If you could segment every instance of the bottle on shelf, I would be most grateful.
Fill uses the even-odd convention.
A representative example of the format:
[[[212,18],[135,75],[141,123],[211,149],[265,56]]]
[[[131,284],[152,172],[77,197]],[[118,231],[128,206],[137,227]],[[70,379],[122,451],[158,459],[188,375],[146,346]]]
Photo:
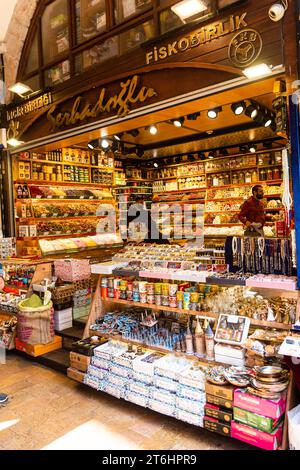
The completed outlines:
[[[265,170],[266,169],[262,169],[260,172],[260,181],[266,181],[267,179],[267,174]]]
[[[214,359],[214,335],[210,326],[209,321],[207,321],[207,327],[205,330],[205,337],[206,355],[206,359],[209,360],[213,361]]]
[[[22,195],[23,199],[29,198],[29,192],[27,184],[24,184],[22,191]]]
[[[200,322],[198,317],[195,331],[194,339],[195,337],[195,349],[196,355],[200,357],[204,357],[205,355],[205,335]]]
[[[248,170],[245,174],[245,183],[251,183],[252,181],[252,177],[250,172]]]
[[[22,199],[23,195],[23,189],[21,185],[19,185],[17,189],[17,197],[18,199]]]
[[[251,180],[252,183],[256,183],[258,180],[258,174],[256,170],[255,169],[252,173]]]
[[[233,173],[232,178],[232,183],[233,185],[238,184],[239,180],[238,175],[237,173]]]
[[[269,181],[273,179],[273,172],[272,168],[268,168],[266,174],[267,174],[266,179],[267,180]]]

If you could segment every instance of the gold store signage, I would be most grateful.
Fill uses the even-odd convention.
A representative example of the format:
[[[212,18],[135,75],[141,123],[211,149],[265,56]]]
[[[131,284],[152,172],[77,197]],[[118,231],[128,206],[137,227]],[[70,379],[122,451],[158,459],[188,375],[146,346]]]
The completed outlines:
[[[17,106],[12,109],[7,111],[7,121],[19,119],[25,116],[42,108],[49,106],[53,101],[51,92],[48,92],[23,104]]]
[[[179,39],[160,47],[155,46],[152,50],[146,53],[146,64],[148,65],[154,62],[157,62],[199,46],[202,46],[221,37],[225,36],[241,29],[247,27],[246,17],[247,11],[241,15],[232,15],[225,20],[218,21],[203,27],[192,34]]]
[[[135,104],[142,103],[151,98],[158,95],[154,89],[146,87],[139,87],[140,77],[136,75],[126,81],[120,83],[120,92],[110,97],[106,88],[100,89],[97,101],[92,103],[88,102],[81,96],[77,97],[71,105],[71,111],[61,111],[58,106],[54,104],[49,110],[47,116],[48,120],[52,123],[54,129],[81,123],[88,119],[97,119],[101,114],[110,113],[115,111],[119,117],[125,117],[130,111]]]

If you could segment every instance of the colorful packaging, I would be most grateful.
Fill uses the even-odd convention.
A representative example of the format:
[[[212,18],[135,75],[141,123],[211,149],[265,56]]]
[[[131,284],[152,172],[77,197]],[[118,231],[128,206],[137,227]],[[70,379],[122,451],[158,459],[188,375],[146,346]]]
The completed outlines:
[[[205,404],[205,415],[209,417],[213,418],[220,422],[229,423],[231,423],[233,416],[232,412],[221,408],[221,407],[209,404]]]
[[[275,428],[277,428],[281,418],[275,420],[271,418],[268,418],[264,416],[234,407],[234,419],[235,421],[255,428],[265,432],[269,433],[273,432]]]
[[[231,437],[242,441],[265,450],[277,450],[280,446],[282,441],[283,429],[283,425],[280,426],[271,433],[267,433],[239,423],[233,421],[231,424]]]
[[[276,400],[271,400],[265,399],[249,394],[245,390],[241,389],[236,389],[234,392],[234,407],[240,408],[266,417],[271,418],[275,420],[280,418],[285,412],[286,406],[286,394],[282,394],[282,396]]]
[[[204,429],[226,436],[230,436],[231,434],[231,426],[227,424],[219,422],[215,419],[210,417],[205,416],[204,419]]]

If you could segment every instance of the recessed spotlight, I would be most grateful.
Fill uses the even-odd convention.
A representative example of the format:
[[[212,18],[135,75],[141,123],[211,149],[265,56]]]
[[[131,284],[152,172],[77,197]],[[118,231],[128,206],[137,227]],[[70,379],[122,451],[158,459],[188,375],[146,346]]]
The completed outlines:
[[[264,123],[264,127],[270,127],[273,121],[273,120],[271,115],[266,115],[264,118],[263,125]]]
[[[139,131],[138,129],[134,129],[127,132],[127,133],[133,136],[133,137],[137,137],[139,135]]]
[[[247,145],[241,145],[240,148],[239,147],[241,153],[246,153],[250,150],[249,149]]]
[[[153,166],[156,168],[158,168],[158,166],[159,166],[157,162],[154,162]]]
[[[115,134],[114,137],[115,140],[120,141],[121,141],[122,134]]]
[[[272,74],[272,70],[271,67],[264,63],[246,68],[243,72],[245,76],[249,79],[252,79],[261,77],[266,76]]]
[[[231,105],[231,109],[235,115],[240,115],[244,112],[246,108],[246,104],[245,101],[240,101],[242,102],[235,103]]]
[[[221,111],[222,111],[222,107],[218,107],[213,109],[208,110],[207,115],[210,119],[216,119]]]
[[[103,149],[105,149],[109,148],[110,144],[108,140],[106,139],[102,139],[101,141],[101,145]]]
[[[253,119],[255,119],[257,117],[259,110],[259,106],[256,104],[252,103],[246,108],[245,113],[245,115],[250,118]]]
[[[249,150],[251,153],[255,153],[256,151],[256,145],[252,144],[251,144],[249,148]]]
[[[205,132],[209,135],[212,135],[214,131],[213,130],[209,130]]]
[[[201,112],[197,112],[187,115],[187,120],[193,121],[197,120],[198,116],[199,118],[201,114],[199,113]]]
[[[95,148],[96,148],[99,146],[99,142],[98,139],[94,139],[96,140],[92,140],[88,142],[88,148],[92,150]]]
[[[182,127],[183,123],[184,123],[185,119],[184,117],[180,117],[182,118],[177,118],[173,120],[172,119],[172,124],[176,127]]]
[[[151,125],[148,129],[151,135],[156,135],[158,131],[158,129],[156,125]]]
[[[213,159],[215,156],[213,152],[209,152],[208,157],[209,159]]]

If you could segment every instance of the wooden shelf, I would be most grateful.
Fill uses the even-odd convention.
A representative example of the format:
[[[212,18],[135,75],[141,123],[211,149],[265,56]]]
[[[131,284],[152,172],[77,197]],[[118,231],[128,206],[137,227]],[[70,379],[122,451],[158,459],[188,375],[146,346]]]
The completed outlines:
[[[73,185],[86,187],[86,186],[90,187],[94,187],[94,189],[105,188],[110,188],[113,186],[109,184],[93,183],[88,183],[72,181],[63,181],[57,182],[59,181],[31,180],[16,180],[15,179],[14,184],[20,184],[24,185],[25,184],[35,186],[75,186]]]
[[[106,298],[102,298],[102,301],[115,302],[113,303],[119,304],[126,305],[130,307],[139,307],[159,311],[167,311],[176,313],[181,314],[193,316],[202,316],[210,318],[217,320],[219,318],[219,314],[215,314],[211,312],[204,312],[174,308],[171,307],[159,306],[152,304],[145,304],[140,302],[136,302],[118,299]],[[284,323],[271,322],[256,320],[250,318],[251,325],[258,326],[266,328],[274,328],[288,330],[292,329],[292,325],[282,324]]]
[[[189,355],[185,353],[181,352],[177,352],[173,350],[160,347],[154,345],[150,345],[140,342],[123,338],[121,335],[111,335],[98,332],[94,330],[89,330],[90,336],[94,335],[113,340],[122,342],[136,346],[140,346],[145,349],[152,350],[160,352],[164,354],[168,354],[172,353],[177,357],[183,357],[194,362],[195,360],[199,363],[205,365],[209,364],[210,365],[224,365],[224,363],[219,363],[215,361],[210,361],[204,358],[200,358],[194,355]]]
[[[47,217],[34,217],[22,218],[16,219],[17,222],[22,223],[28,221],[35,221],[33,220],[41,221],[45,221],[52,220],[50,221],[58,220],[62,221],[63,220],[78,219],[80,220],[88,218],[95,218],[100,219],[105,218],[105,216],[89,215],[81,215],[77,216],[67,216]]]
[[[66,238],[66,237],[70,238],[70,237],[74,238],[78,238],[97,235],[97,233],[95,232],[91,232],[89,233],[77,233],[68,234],[64,233],[52,235],[51,234],[47,235],[39,235],[35,237],[17,237],[18,242],[19,241],[24,241],[24,242],[28,241],[51,238],[49,239],[56,238]]]
[[[222,198],[210,199],[206,199],[206,202],[220,202],[220,201],[224,202],[228,201],[228,202],[232,200],[247,200],[248,198],[248,196],[240,196],[238,197],[232,197]],[[278,194],[276,195],[268,195],[268,194],[263,197],[265,198],[281,198],[282,196]]]

